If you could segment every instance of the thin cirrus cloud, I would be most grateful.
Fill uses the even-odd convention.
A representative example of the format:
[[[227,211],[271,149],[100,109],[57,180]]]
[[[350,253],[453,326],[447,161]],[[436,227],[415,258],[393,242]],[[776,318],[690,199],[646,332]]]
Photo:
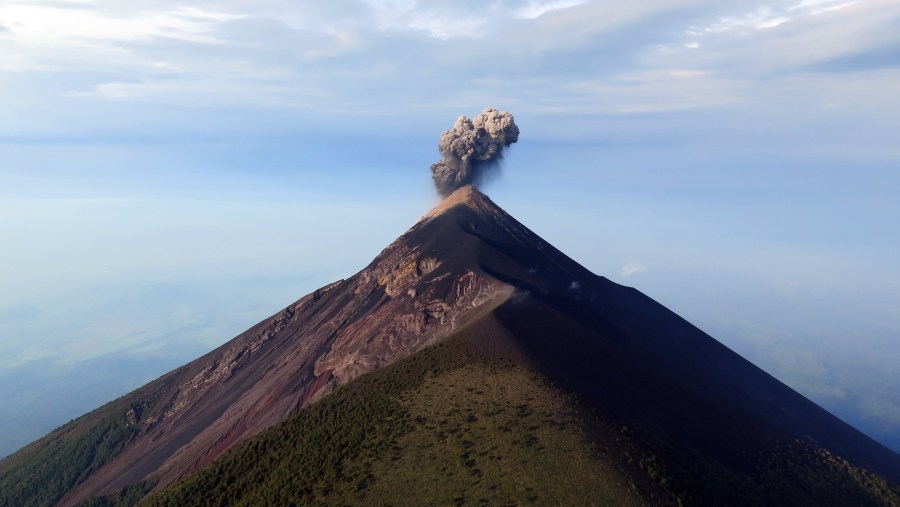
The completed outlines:
[[[629,277],[637,274],[646,272],[647,268],[641,264],[637,262],[630,262],[621,268],[621,274],[625,277]]]
[[[86,8],[58,7],[50,5],[12,5],[0,7],[0,19],[4,20],[8,31],[13,33],[18,44],[48,47],[78,44],[96,40],[130,42],[155,38],[165,38],[196,43],[220,43],[224,42],[213,35],[216,24],[240,18],[244,15],[227,14],[190,7],[179,7],[164,11],[142,11],[123,15]]]
[[[900,15],[900,7],[896,3],[879,0],[854,2],[804,2],[781,8],[763,6],[739,14],[715,18],[703,24],[697,24],[685,31],[685,43],[695,48],[707,48],[706,52],[692,52],[697,61],[721,69],[732,69],[761,78],[771,78],[774,73],[807,72],[811,65],[858,52],[877,51],[882,48],[895,47],[900,41],[900,34],[893,27],[891,21]]]
[[[551,12],[572,7],[583,4],[585,0],[556,0],[549,2],[533,2],[522,8],[515,14],[522,19],[534,19]]]

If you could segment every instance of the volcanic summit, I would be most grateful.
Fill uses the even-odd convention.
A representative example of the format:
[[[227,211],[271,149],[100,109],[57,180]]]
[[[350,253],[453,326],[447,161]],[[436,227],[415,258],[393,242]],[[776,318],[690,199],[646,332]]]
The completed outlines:
[[[874,505],[900,505],[900,457],[811,402],[640,292],[593,274],[529,230],[469,184],[454,191],[357,274],[314,291],[210,353],[66,425],[0,463],[0,505],[75,505],[82,501],[160,505],[234,504],[499,504]]]

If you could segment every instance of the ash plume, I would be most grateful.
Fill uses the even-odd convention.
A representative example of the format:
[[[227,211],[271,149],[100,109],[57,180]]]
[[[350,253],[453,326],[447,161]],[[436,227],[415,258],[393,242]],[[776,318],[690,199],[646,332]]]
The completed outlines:
[[[438,146],[441,153],[441,160],[430,167],[435,186],[440,194],[444,196],[465,185],[480,183],[486,175],[497,167],[497,163],[502,157],[503,148],[518,141],[519,131],[512,114],[491,108],[487,108],[470,120],[464,115],[458,118],[453,128],[442,133]]]

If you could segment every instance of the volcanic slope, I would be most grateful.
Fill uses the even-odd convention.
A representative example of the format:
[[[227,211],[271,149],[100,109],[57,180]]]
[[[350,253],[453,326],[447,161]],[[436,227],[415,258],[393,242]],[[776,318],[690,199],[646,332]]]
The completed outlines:
[[[479,192],[467,186],[451,195],[355,276],[314,292],[209,354],[108,405],[65,426],[0,463],[0,497],[3,505],[71,504],[110,492],[133,501],[151,489],[150,503],[199,504],[216,491],[252,505],[264,497],[299,502],[475,503],[479,502],[628,503],[870,505],[899,505],[900,457],[819,408],[643,294],[590,273],[517,222]],[[411,483],[422,497],[400,494]]]

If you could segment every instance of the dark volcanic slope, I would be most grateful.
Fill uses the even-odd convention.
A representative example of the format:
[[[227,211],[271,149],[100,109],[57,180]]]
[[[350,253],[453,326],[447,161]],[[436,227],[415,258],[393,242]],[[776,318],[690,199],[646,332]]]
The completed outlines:
[[[831,462],[864,468],[895,481],[900,480],[900,458],[794,392],[643,294],[592,274],[535,235],[470,186],[451,195],[358,274],[314,292],[211,353],[40,440],[0,464],[0,489],[7,495],[28,496],[23,476],[37,483],[54,467],[33,467],[36,462],[50,463],[63,450],[110,439],[118,444],[84,462],[52,491],[66,505],[148,479],[163,488],[215,459],[234,444],[280,422],[337,386],[423,349],[488,316],[514,338],[514,346],[530,366],[594,408],[608,422],[632,433],[648,450],[668,463],[669,490],[684,500],[704,498],[697,491],[717,484],[726,490],[784,469],[784,461],[812,470]]]
[[[799,441],[836,455],[896,482],[900,481],[900,457],[789,388],[681,318],[633,288],[624,287],[588,271],[494,206],[492,213],[477,212],[478,207],[458,207],[440,217],[480,240],[477,260],[480,270],[517,289],[513,296],[496,310],[496,314],[545,372],[594,404],[610,417],[707,466],[743,473],[755,471],[761,464],[752,457],[773,442]]]
[[[240,444],[221,459],[178,484],[145,500],[147,506],[240,505],[765,505],[857,506],[900,505],[900,489],[834,456],[826,456],[801,442],[772,440],[756,451],[767,465],[749,473],[709,466],[708,461],[657,441],[653,430],[626,426],[540,371],[539,357],[529,357],[521,347],[522,335],[506,326],[500,314],[535,311],[532,305],[512,304],[478,318],[437,345],[360,378],[282,424]],[[554,333],[578,333],[576,323],[562,319],[554,321]],[[543,328],[532,328],[525,335],[543,334]]]
[[[360,378],[274,428],[237,446],[232,452],[177,485],[146,500],[148,506],[241,505],[643,505],[651,496],[631,488],[629,473],[610,458],[611,450],[596,448],[573,399],[515,357],[514,341],[490,314],[441,343]],[[616,444],[616,455],[626,448],[635,454],[635,449]],[[666,496],[651,485],[659,500]]]

